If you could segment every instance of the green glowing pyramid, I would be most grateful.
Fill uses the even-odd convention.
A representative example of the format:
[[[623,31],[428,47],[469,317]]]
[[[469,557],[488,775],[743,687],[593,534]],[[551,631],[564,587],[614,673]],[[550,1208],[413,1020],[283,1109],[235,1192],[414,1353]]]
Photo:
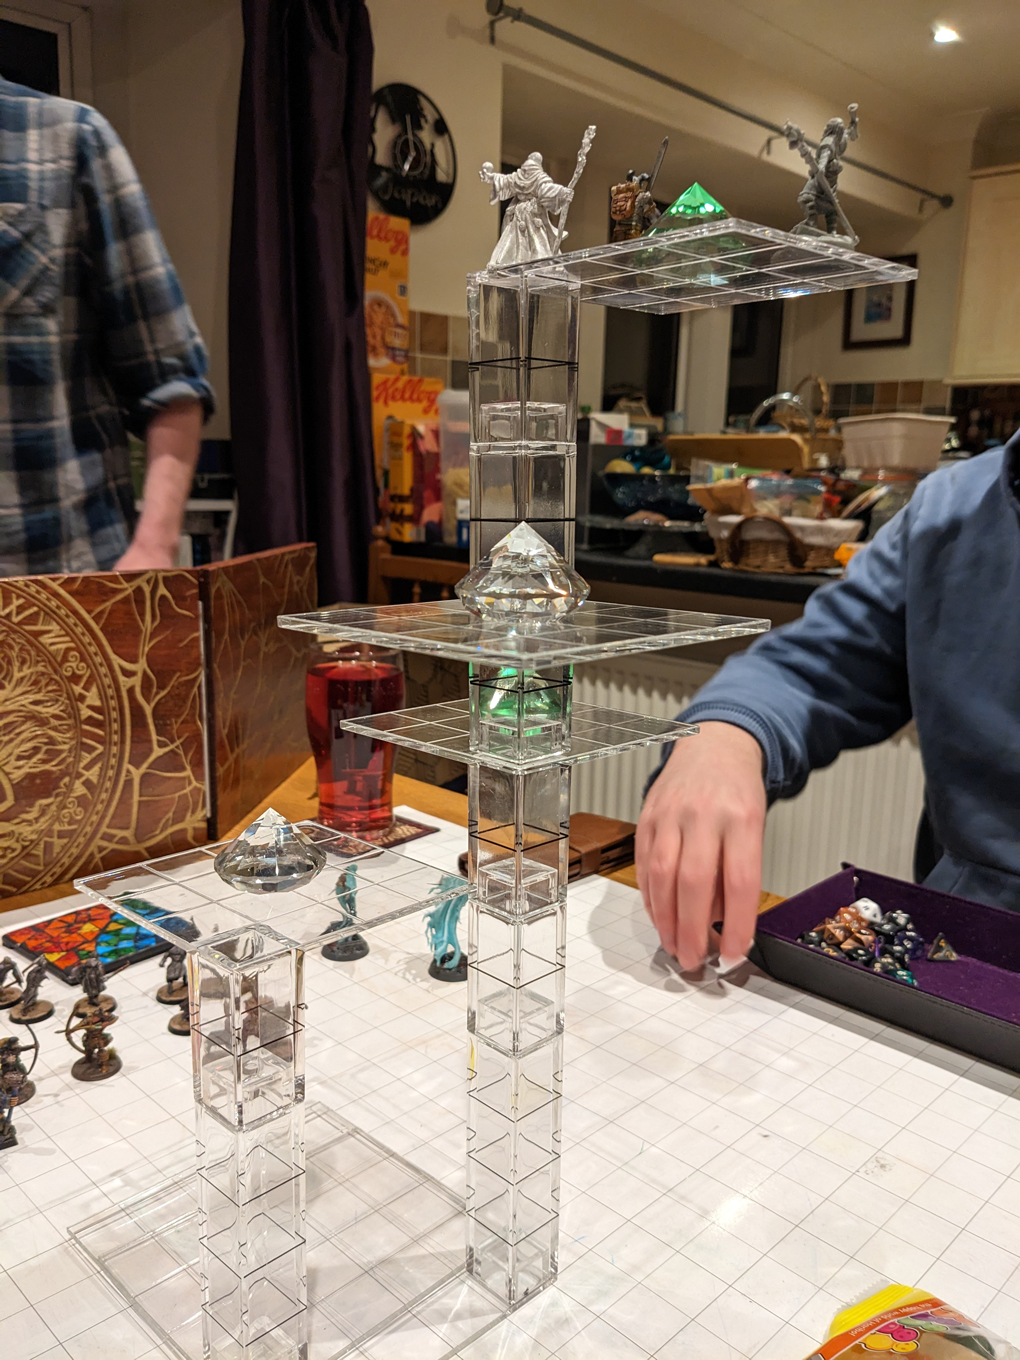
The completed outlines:
[[[689,225],[697,221],[716,220],[728,217],[727,210],[699,184],[695,182],[664,212],[647,234],[652,235]]]

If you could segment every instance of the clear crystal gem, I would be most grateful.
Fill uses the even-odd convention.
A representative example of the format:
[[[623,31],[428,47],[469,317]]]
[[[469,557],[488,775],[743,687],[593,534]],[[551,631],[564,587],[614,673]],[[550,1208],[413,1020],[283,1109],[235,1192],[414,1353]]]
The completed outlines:
[[[215,870],[223,880],[239,890],[254,893],[288,891],[302,886],[312,880],[326,864],[326,855],[322,849],[273,809],[268,809],[216,856],[214,863]]]
[[[454,588],[465,608],[486,621],[511,623],[519,627],[559,619],[584,602],[589,593],[589,586],[533,528],[522,522],[495,545],[488,556],[480,561]]]

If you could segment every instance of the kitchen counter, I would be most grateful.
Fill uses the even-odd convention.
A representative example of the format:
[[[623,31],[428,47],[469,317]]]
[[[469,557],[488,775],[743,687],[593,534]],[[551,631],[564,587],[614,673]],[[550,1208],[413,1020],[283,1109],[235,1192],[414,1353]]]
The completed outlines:
[[[803,605],[814,591],[835,578],[825,574],[762,573],[730,570],[717,566],[677,566],[629,558],[619,553],[602,550],[578,549],[575,562],[578,571],[589,581],[620,583],[670,590],[764,600]]]

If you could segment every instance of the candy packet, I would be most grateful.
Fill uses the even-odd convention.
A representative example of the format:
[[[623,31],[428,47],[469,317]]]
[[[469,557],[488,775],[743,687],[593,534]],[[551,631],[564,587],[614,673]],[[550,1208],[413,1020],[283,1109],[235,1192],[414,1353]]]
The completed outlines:
[[[1020,1360],[1020,1349],[974,1322],[926,1290],[892,1284],[845,1308],[833,1319],[826,1341],[806,1360],[877,1360],[878,1355],[912,1356],[914,1360],[972,1360],[975,1356],[990,1360]]]

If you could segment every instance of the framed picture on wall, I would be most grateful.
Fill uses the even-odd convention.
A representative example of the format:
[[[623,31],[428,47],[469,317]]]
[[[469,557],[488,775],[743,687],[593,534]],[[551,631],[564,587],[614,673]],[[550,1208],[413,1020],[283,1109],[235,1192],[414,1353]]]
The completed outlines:
[[[915,288],[915,279],[905,282],[883,282],[849,290],[845,293],[842,349],[847,350],[910,346]],[[887,257],[893,263],[916,267],[917,254]]]

